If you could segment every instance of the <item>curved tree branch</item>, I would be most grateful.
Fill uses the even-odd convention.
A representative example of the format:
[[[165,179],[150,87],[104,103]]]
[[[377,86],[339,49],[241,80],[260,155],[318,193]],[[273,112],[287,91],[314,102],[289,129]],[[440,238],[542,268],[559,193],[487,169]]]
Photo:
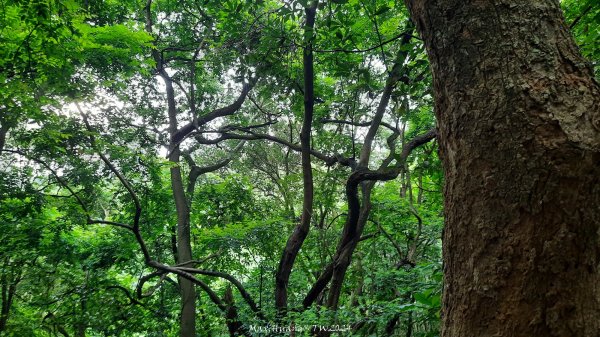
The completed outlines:
[[[237,99],[231,104],[221,108],[216,109],[205,115],[197,118],[196,121],[188,123],[177,130],[172,136],[172,143],[177,144],[181,143],[193,130],[202,126],[219,117],[231,115],[240,109],[249,93],[256,83],[258,79],[252,78],[249,83],[244,84],[241,92]]]
[[[247,303],[253,312],[262,320],[266,320],[266,318],[249,293],[245,289],[243,285],[235,278],[232,275],[222,272],[183,267],[178,267],[178,269],[188,272],[192,274],[199,274],[208,276],[212,276],[222,278],[228,281],[236,287],[241,295]]]
[[[115,174],[121,183],[126,189],[130,195],[135,206],[135,214],[132,229],[138,243],[146,261],[150,261],[151,259],[148,249],[139,231],[140,220],[142,209],[141,204],[137,195],[132,186],[129,182],[123,175],[98,148],[94,134],[96,134],[90,124],[87,116],[83,111],[78,103],[74,102],[77,108],[89,133],[89,137],[91,145],[95,152],[99,155],[101,159],[114,175]]]
[[[357,233],[357,228],[361,216],[365,216],[361,210],[360,203],[358,197],[358,187],[362,182],[369,181],[383,181],[395,179],[404,167],[404,163],[412,151],[417,147],[428,142],[435,138],[437,134],[434,128],[425,133],[416,137],[406,144],[398,159],[396,164],[392,167],[384,167],[378,170],[370,170],[366,168],[358,168],[349,176],[346,186],[346,194],[348,201],[348,215],[344,229],[344,234],[340,241],[336,254],[332,262],[326,266],[324,270],[303,300],[303,306],[306,308],[312,305],[319,295],[325,288],[334,275],[334,270],[341,260],[348,258],[349,250],[352,250],[358,238],[353,235]],[[336,297],[330,295],[332,305],[336,302]]]

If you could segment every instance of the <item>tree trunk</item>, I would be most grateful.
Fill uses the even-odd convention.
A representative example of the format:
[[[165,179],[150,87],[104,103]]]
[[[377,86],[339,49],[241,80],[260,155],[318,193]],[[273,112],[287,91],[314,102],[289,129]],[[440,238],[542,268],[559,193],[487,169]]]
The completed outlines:
[[[178,129],[177,110],[173,82],[164,67],[164,58],[156,47],[152,52],[152,56],[156,64],[156,71],[165,83],[170,137],[168,159],[171,163],[170,174],[171,185],[177,216],[176,238],[171,237],[171,249],[174,250],[176,263],[180,264],[192,260],[192,252],[190,230],[190,210],[185,192],[185,186],[180,166],[181,158],[180,141],[186,136],[181,136],[182,131]],[[178,276],[181,300],[180,331],[180,337],[196,337],[196,295],[194,283],[188,279]],[[145,10],[146,30],[149,34],[153,34],[152,9],[152,0],[146,0]],[[195,127],[192,123],[186,128]],[[192,110],[196,109],[192,106]]]
[[[314,36],[313,31],[318,1],[313,1],[310,6],[305,8],[306,19],[305,28],[306,46],[303,52],[304,80],[304,110],[303,123],[300,135],[301,147],[301,157],[303,180],[303,206],[300,222],[296,227],[286,243],[275,277],[275,305],[279,315],[282,316],[287,309],[287,304],[288,294],[287,289],[291,272],[296,258],[309,232],[313,209],[313,182],[310,151],[311,147],[311,133],[314,108],[314,60],[312,47]]]
[[[342,290],[344,278],[351,262],[352,256],[359,242],[364,229],[367,222],[372,205],[370,200],[371,192],[374,186],[374,181],[361,183],[362,193],[362,201],[355,226],[345,226],[342,236],[338,245],[334,259],[331,280],[331,284],[327,300],[327,307],[334,310],[337,308]]]
[[[190,214],[185,196],[182,177],[180,167],[171,167],[171,181],[175,203],[177,210],[177,262],[182,263],[192,260],[192,254],[190,234]],[[196,294],[194,284],[189,280],[179,275],[178,280],[180,288],[181,300],[181,315],[180,322],[181,326],[180,337],[192,337],[196,336],[195,329],[196,317],[195,308]],[[175,163],[179,163],[179,149],[176,149],[177,154],[169,159]]]
[[[8,283],[4,274],[2,276],[1,288],[2,290],[2,302],[0,314],[0,333],[5,331],[9,317],[10,312],[12,305],[14,296],[16,292],[16,283]]]
[[[242,326],[241,322],[239,321],[237,312],[237,308],[235,304],[232,290],[231,286],[228,286],[225,291],[223,302],[227,305],[227,310],[225,314],[226,322],[229,332],[230,336],[233,337],[237,335],[237,333]]]
[[[2,149],[3,151],[4,147],[6,141],[6,137],[9,129],[8,126],[3,123],[4,124],[0,125],[0,154],[2,154]]]
[[[177,262],[182,263],[192,260],[192,253],[190,229],[190,211],[185,193],[183,179],[179,165],[180,161],[180,151],[178,146],[172,145],[174,148],[169,158],[171,162],[177,165],[170,168],[172,190],[177,213]],[[179,275],[178,280],[180,288],[181,301],[180,334],[181,337],[192,337],[196,336],[196,317],[195,308],[196,294],[193,282]],[[167,93],[170,98],[174,97],[168,93],[173,90],[169,81],[167,87]]]
[[[501,0],[491,1],[435,0],[426,1],[408,0],[409,9],[427,48],[433,74],[440,147],[446,178],[445,194],[444,281],[442,336],[537,336],[600,336],[600,319],[598,263],[598,234],[600,219],[600,89],[564,24],[558,1]]]
[[[77,320],[74,325],[75,330],[74,335],[76,337],[85,337],[88,323],[87,320],[87,295],[88,279],[89,271],[86,271],[86,281],[82,290],[80,294],[80,298],[79,302],[80,306],[80,314]]]
[[[176,263],[183,263],[192,260],[192,253],[190,227],[190,210],[185,192],[185,186],[180,167],[181,157],[181,151],[177,142],[174,138],[177,132],[177,112],[175,100],[175,96],[172,81],[164,72],[162,76],[165,83],[168,107],[169,123],[169,130],[171,137],[170,147],[171,151],[168,160],[174,164],[170,169],[171,185],[177,216],[176,245],[177,254]],[[178,281],[180,289],[181,301],[180,337],[196,337],[196,294],[195,287],[192,281],[178,275]]]

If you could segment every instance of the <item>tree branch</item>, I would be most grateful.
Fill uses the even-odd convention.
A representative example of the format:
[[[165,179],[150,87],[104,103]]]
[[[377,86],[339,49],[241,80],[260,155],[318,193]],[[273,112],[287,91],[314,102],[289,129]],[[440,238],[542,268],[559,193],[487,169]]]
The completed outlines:
[[[362,127],[366,127],[372,125],[373,121],[363,122],[357,122],[342,120],[332,119],[328,119],[324,118],[320,120],[320,122],[325,123],[344,124]],[[402,133],[399,129],[392,125],[386,122],[381,121],[380,124],[391,130],[393,132],[398,133]]]
[[[51,168],[49,164],[42,160],[37,157],[30,156],[30,155],[20,150],[4,149],[3,151],[10,153],[18,154],[36,162],[44,167],[49,170],[59,183],[62,186],[68,190],[72,197],[74,197],[85,213],[89,219],[89,212],[86,206],[81,199],[77,194],[58,174],[55,170]]]
[[[104,220],[99,220],[88,218],[87,221],[88,224],[105,224],[123,228],[133,231],[133,227],[129,226],[129,225],[117,222]]]
[[[151,261],[147,264],[157,269],[175,274],[184,278],[199,286],[205,291],[213,303],[217,305],[221,311],[226,312],[227,307],[220,298],[207,284],[193,276],[192,274],[188,272],[175,267],[171,267],[160,263],[156,261]]]
[[[8,124],[7,126],[5,122],[4,124],[0,126],[0,155],[1,155],[6,141],[6,137],[9,130]]]
[[[301,152],[301,146],[277,137],[266,134],[260,134],[250,131],[246,131],[247,134],[224,133],[220,133],[220,137],[213,139],[207,139],[203,137],[197,136],[196,139],[200,144],[216,144],[224,141],[233,139],[248,140],[268,140],[285,146],[296,152]],[[311,155],[325,162],[326,166],[331,166],[338,162],[340,165],[352,167],[355,164],[353,159],[344,157],[338,154],[331,156],[326,155],[314,149],[310,149]]]
[[[249,293],[245,289],[241,283],[235,278],[232,275],[222,272],[183,267],[178,267],[178,269],[194,274],[199,274],[208,276],[212,276],[222,278],[228,281],[234,285],[238,290],[240,294],[244,299],[247,303],[253,312],[262,320],[266,320],[266,318]]]
[[[190,264],[199,265],[197,264],[202,264],[209,260],[220,256],[221,255],[221,251],[218,252],[210,255],[199,260],[192,260],[178,264],[174,267],[183,267]]]
[[[392,245],[393,245],[397,252],[400,258],[401,258],[405,257],[400,246],[392,237],[383,227],[380,223],[375,221],[371,220],[379,228],[380,232],[384,234],[384,235]]]
[[[372,143],[375,137],[384,115],[387,107],[394,87],[401,77],[404,63],[409,54],[401,48],[400,48],[396,56],[392,69],[389,74],[379,103],[370,126],[364,139],[363,146],[360,154],[358,167],[363,167],[368,168],[370,156],[372,148]],[[404,36],[400,45],[405,45],[409,43],[410,39],[410,36]]]
[[[367,168],[357,168],[350,176],[346,184],[346,194],[348,202],[348,215],[344,229],[345,234],[338,245],[336,255],[331,263],[327,265],[323,272],[304,298],[303,305],[306,308],[312,305],[319,295],[325,288],[333,276],[335,267],[339,260],[346,258],[349,253],[347,247],[353,244],[353,238],[352,234],[357,232],[357,225],[361,216],[360,203],[358,197],[358,185],[365,181],[382,181],[395,179],[404,167],[404,163],[413,149],[435,138],[436,134],[436,129],[431,129],[426,133],[415,138],[406,144],[394,167],[383,166],[378,170],[374,171]]]
[[[395,41],[402,37],[407,35],[411,38],[414,38],[419,40],[421,39],[411,34],[413,29],[410,29],[397,35],[374,46],[364,49],[355,49],[349,50],[341,48],[334,49],[328,50],[321,50],[315,49],[314,52],[319,53],[335,53],[339,52],[344,53],[362,53],[374,50],[380,48],[385,45]]]
[[[139,231],[139,225],[142,209],[141,204],[138,197],[130,183],[127,180],[121,173],[99,149],[94,136],[95,132],[89,123],[87,115],[84,113],[79,104],[75,102],[77,108],[89,133],[89,137],[91,145],[95,152],[99,155],[101,159],[113,174],[115,174],[120,182],[126,189],[130,195],[135,205],[135,211],[134,220],[132,228],[134,234],[146,261],[150,261],[150,255],[146,245]]]
[[[303,51],[304,97],[304,111],[302,127],[300,134],[301,160],[303,184],[303,197],[301,218],[287,241],[278,266],[275,277],[275,305],[279,315],[283,315],[287,309],[289,278],[296,258],[310,230],[314,199],[314,186],[311,162],[311,134],[315,102],[314,83],[314,57],[313,53],[314,37],[314,27],[317,9],[319,1],[315,0],[305,10],[305,16],[304,35],[307,47]]]
[[[578,15],[570,25],[569,28],[571,31],[579,22],[593,7],[590,3],[583,11],[582,11],[580,15]]]
[[[176,144],[180,143],[195,129],[206,124],[211,121],[219,117],[229,116],[239,110],[244,102],[250,91],[256,83],[258,79],[254,78],[248,83],[244,84],[241,93],[235,101],[229,105],[221,108],[216,109],[205,115],[197,118],[196,121],[188,123],[177,130],[172,136],[172,143]]]

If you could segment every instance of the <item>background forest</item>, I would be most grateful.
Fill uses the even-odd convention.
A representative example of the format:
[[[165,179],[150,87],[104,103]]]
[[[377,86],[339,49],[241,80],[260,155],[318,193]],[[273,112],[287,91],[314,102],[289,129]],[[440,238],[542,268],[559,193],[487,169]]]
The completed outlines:
[[[296,327],[298,336],[311,334],[300,329],[321,325],[345,336],[439,336],[442,283],[443,175],[439,159],[430,70],[424,47],[402,1],[378,0],[283,1],[141,0],[0,0],[0,281],[1,291],[0,336],[192,336],[267,335],[259,328]],[[599,69],[600,7],[593,0],[561,2],[562,7],[583,55]]]

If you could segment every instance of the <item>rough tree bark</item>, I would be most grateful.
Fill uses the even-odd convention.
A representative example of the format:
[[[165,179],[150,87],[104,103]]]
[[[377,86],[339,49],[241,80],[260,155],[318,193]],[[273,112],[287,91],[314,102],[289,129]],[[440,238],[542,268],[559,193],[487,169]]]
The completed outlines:
[[[502,0],[488,1],[438,0],[408,0],[407,5],[427,48],[433,74],[440,147],[446,178],[445,194],[444,271],[443,320],[442,337],[487,336],[600,336],[598,232],[600,224],[600,88],[593,78],[592,71],[582,58],[564,22],[558,1]]]

